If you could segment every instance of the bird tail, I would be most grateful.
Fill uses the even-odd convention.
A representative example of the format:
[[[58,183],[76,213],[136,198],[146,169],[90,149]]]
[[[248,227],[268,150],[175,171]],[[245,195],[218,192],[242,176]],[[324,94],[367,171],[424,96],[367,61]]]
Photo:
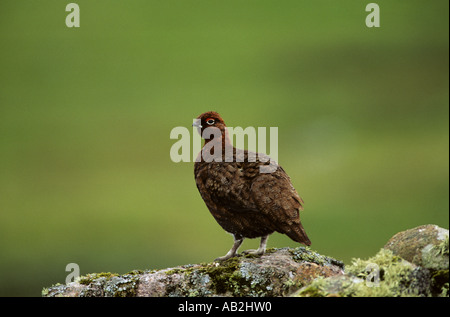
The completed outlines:
[[[289,236],[291,239],[295,241],[303,244],[307,246],[311,246],[311,242],[308,237],[301,223],[299,223],[298,226],[290,226],[290,228],[289,229],[285,231],[285,234]]]

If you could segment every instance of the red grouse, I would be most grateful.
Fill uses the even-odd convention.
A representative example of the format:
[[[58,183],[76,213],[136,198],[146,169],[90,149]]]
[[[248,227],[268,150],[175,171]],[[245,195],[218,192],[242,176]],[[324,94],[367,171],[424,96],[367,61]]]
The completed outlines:
[[[276,231],[288,235],[292,240],[307,245],[311,243],[300,221],[299,210],[303,210],[303,201],[294,188],[287,173],[266,155],[234,148],[229,138],[225,123],[218,113],[212,111],[201,114],[194,123],[205,142],[201,151],[195,163],[194,172],[197,187],[208,209],[222,228],[234,236],[234,244],[225,256],[215,259],[221,261],[235,256],[239,247],[245,238],[261,238],[259,249],[248,251],[253,254],[260,255],[264,254],[269,235]],[[265,167],[269,167],[274,167],[271,172],[261,170]]]

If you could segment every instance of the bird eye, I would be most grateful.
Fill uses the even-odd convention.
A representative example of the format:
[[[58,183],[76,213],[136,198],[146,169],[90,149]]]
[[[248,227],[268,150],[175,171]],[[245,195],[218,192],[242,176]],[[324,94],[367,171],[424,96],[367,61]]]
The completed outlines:
[[[206,123],[209,125],[213,125],[215,123],[214,119],[210,118],[206,120]]]

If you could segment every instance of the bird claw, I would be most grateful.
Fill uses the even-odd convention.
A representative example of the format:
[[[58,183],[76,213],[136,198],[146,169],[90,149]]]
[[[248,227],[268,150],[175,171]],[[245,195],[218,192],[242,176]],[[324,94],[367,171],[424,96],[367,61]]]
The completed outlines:
[[[251,255],[260,256],[264,254],[265,253],[264,250],[259,249],[255,250],[256,249],[249,249],[251,250],[246,250],[242,252],[243,254],[247,255]]]
[[[214,262],[222,262],[231,258],[237,255],[228,255],[227,253],[227,255],[214,259]]]

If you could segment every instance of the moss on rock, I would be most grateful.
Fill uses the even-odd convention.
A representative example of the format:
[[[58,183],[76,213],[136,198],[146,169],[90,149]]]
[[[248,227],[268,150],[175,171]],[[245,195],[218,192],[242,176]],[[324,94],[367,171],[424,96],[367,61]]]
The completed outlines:
[[[448,239],[448,230],[431,225],[427,225],[405,231],[396,235],[374,256],[367,259],[354,259],[351,264],[346,266],[340,261],[320,254],[306,247],[290,248],[270,248],[263,256],[241,255],[222,262],[192,264],[160,270],[144,271],[137,270],[121,275],[114,273],[96,273],[88,274],[67,285],[58,284],[42,290],[42,296],[106,296],[110,297],[145,296],[253,296],[344,296],[348,297],[369,296],[448,296],[449,282],[448,258],[449,254]]]
[[[393,236],[386,244],[384,248],[390,250],[395,254],[410,262],[428,270],[431,277],[431,282],[430,291],[433,296],[440,296],[443,294],[448,294],[449,282],[449,230],[433,225],[425,225],[400,232]]]
[[[351,265],[346,267],[346,275],[325,279],[317,279],[306,288],[300,290],[296,295],[301,296],[329,296],[352,297],[366,297],[370,296],[383,297],[413,296],[428,295],[429,291],[428,281],[429,277],[425,269],[418,269],[418,267],[394,255],[391,251],[382,249],[375,256],[366,260],[358,259],[354,259]]]
[[[387,242],[384,248],[390,250],[395,254],[412,263],[429,269],[437,270],[448,269],[449,265],[449,232],[447,229],[441,228],[435,225],[424,225],[397,233]]]
[[[448,239],[448,230],[432,225],[425,225],[398,233],[389,240],[385,247],[374,256],[366,260],[360,259],[354,259],[350,265],[346,266],[344,275],[315,279],[312,283],[296,292],[295,296],[342,296],[349,297],[368,296],[387,297],[410,296],[448,296],[449,282],[449,269],[448,258],[449,254]]]
[[[169,296],[187,296],[191,297],[204,296],[248,296],[252,297],[273,296],[285,296],[311,282],[314,278],[322,276],[330,276],[343,273],[342,262],[321,255],[311,250],[299,247],[295,248],[269,249],[267,253],[258,257],[242,254],[222,262],[216,262],[186,265],[157,271],[136,271],[121,275],[114,273],[94,273],[83,276],[75,282],[64,285],[54,286],[43,290],[43,296]]]

